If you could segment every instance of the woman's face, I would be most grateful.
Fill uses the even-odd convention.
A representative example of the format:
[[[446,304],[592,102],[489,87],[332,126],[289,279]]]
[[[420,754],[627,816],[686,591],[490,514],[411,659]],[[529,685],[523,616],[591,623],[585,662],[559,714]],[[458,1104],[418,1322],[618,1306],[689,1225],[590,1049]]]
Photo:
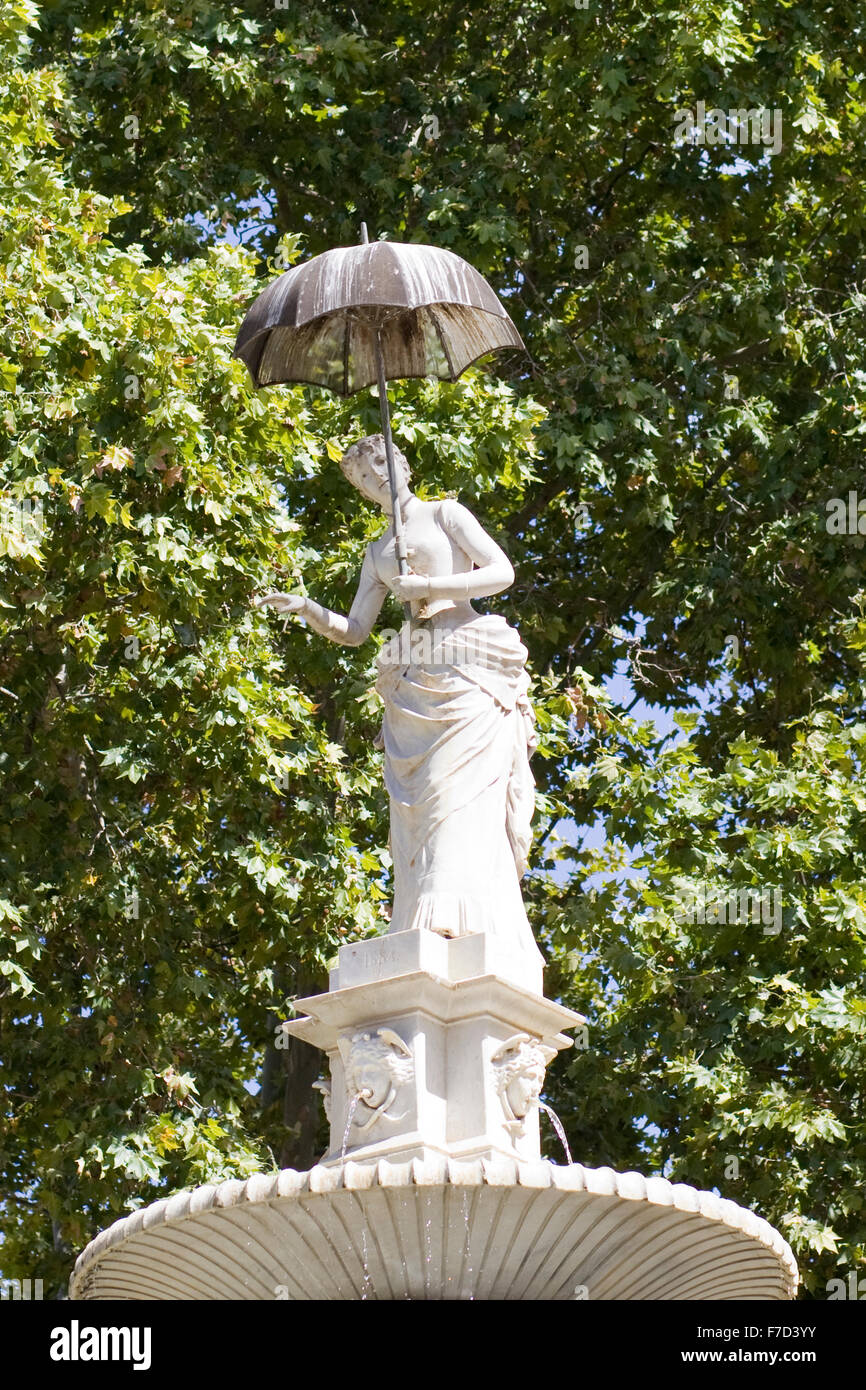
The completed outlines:
[[[384,457],[380,459],[364,453],[358,463],[352,480],[357,489],[364,496],[381,507],[388,514],[392,512],[390,487],[387,477],[387,466]]]

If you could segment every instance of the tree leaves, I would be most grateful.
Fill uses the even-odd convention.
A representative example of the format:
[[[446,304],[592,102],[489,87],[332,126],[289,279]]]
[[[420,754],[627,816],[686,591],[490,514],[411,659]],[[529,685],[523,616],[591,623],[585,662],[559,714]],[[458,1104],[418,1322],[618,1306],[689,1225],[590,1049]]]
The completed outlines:
[[[598,14],[549,0],[454,24],[451,6],[275,7],[63,1],[41,8],[18,1],[2,10],[0,252],[8,310],[0,336],[0,415],[13,443],[3,465],[3,497],[42,501],[42,528],[0,526],[0,862],[10,903],[0,1042],[19,1097],[3,1147],[9,1273],[51,1269],[60,1287],[74,1250],[113,1213],[176,1186],[315,1155],[316,1124],[303,1067],[278,1082],[273,1028],[290,996],[315,987],[340,941],[385,925],[387,853],[369,651],[341,651],[249,608],[252,595],[279,584],[346,607],[364,547],[380,524],[351,495],[334,462],[351,438],[380,428],[373,393],[343,403],[298,389],[255,394],[230,349],[241,315],[267,277],[300,258],[370,233],[448,245],[492,277],[529,349],[447,385],[409,382],[393,389],[395,430],[423,494],[459,493],[504,541],[519,576],[502,609],[518,621],[537,676],[539,819],[530,911],[550,956],[550,987],[595,1019],[590,1048],[559,1061],[550,1092],[582,1161],[666,1171],[756,1206],[796,1244],[812,1291],[863,1258],[863,760],[863,536],[847,526],[849,493],[863,494],[862,90],[849,56],[862,41],[862,14],[847,2],[819,14],[800,6],[628,5]],[[676,142],[675,113],[706,107],[781,110],[781,149]],[[724,904],[731,893],[779,893],[783,921],[684,920],[684,891]],[[605,679],[625,670],[637,694],[686,716],[667,742],[616,708]],[[154,1077],[194,1076],[200,1114]],[[148,1174],[108,1166],[107,1140],[118,1139]],[[838,535],[826,526],[832,498],[847,518]]]
[[[864,1234],[859,1209],[848,1202],[852,1174],[862,1166],[862,1079],[866,1065],[866,900],[862,891],[866,820],[849,793],[852,768],[863,765],[863,729],[830,702],[794,729],[792,752],[784,762],[757,739],[740,736],[716,772],[694,758],[697,733],[661,749],[628,720],[612,721],[600,736],[582,796],[630,849],[628,875],[622,877],[618,838],[594,848],[559,847],[558,863],[574,861],[569,887],[546,886],[543,908],[556,954],[575,974],[560,977],[569,1002],[597,999],[590,1050],[564,1064],[552,1101],[598,1162],[641,1164],[756,1205],[804,1254],[805,1285],[821,1297],[824,1280],[859,1256]],[[807,1214],[830,1212],[833,1231]],[[618,1114],[609,1111],[614,1074]],[[604,884],[589,895],[581,884]],[[621,1091],[633,1087],[630,1109]]]

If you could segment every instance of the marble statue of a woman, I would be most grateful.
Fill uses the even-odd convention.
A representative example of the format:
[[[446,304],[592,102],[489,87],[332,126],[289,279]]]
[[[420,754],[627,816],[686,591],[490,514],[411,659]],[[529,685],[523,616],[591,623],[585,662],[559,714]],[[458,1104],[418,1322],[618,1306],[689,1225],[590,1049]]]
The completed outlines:
[[[377,689],[383,701],[384,776],[390,802],[390,846],[394,869],[394,903],[389,931],[425,928],[449,937],[482,931],[495,935],[505,948],[540,962],[519,889],[531,840],[534,784],[528,761],[536,743],[525,666],[527,651],[503,617],[476,613],[470,599],[495,594],[514,582],[510,561],[469,510],[454,500],[421,500],[410,491],[407,459],[395,448],[401,511],[411,573],[399,575],[392,525],[367,548],[355,599],[346,617],[302,596],[271,592],[257,602],[300,616],[318,633],[340,644],[359,645],[368,638],[389,590],[410,605],[411,618],[379,651]],[[383,437],[377,434],[358,441],[342,456],[342,471],[361,494],[392,515]]]

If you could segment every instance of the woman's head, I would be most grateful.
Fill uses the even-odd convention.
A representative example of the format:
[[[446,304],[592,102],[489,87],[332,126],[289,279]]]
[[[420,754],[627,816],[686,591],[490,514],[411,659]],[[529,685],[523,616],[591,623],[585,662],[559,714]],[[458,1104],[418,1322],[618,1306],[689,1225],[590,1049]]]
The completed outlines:
[[[384,438],[382,433],[361,438],[342,455],[340,466],[344,474],[356,489],[371,500],[390,511],[390,488]],[[408,462],[400,450],[395,445],[393,453],[397,475],[398,490],[402,491],[409,484],[410,474]]]

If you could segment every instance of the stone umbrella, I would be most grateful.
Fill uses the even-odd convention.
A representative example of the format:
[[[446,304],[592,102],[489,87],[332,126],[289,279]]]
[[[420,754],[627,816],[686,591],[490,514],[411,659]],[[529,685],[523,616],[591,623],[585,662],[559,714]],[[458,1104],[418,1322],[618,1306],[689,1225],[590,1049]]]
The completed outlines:
[[[455,380],[474,362],[493,351],[525,347],[517,330],[491,286],[468,262],[447,249],[416,243],[368,241],[366,224],[362,224],[362,242],[356,246],[335,248],[285,272],[256,298],[242,322],[233,353],[246,363],[256,388],[285,382],[319,385],[346,397],[377,383],[393,510],[395,544],[400,574],[409,572],[393,453],[387,385],[390,380],[426,377]]]

